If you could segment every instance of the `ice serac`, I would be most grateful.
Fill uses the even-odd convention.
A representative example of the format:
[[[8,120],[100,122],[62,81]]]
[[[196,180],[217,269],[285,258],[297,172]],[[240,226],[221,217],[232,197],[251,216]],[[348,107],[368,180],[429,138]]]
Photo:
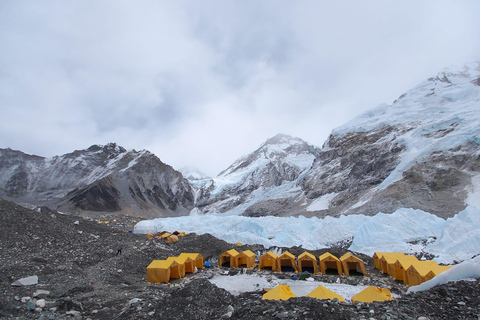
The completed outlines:
[[[65,212],[78,213],[113,213],[147,217],[173,216],[187,214],[193,208],[193,195],[191,186],[183,176],[148,151],[129,151],[112,143],[103,146],[94,145],[87,149],[49,158],[27,155],[21,152],[8,149],[0,149],[0,195],[5,198],[17,201],[40,205],[49,205]]]
[[[197,183],[201,194],[198,198],[196,205],[204,214],[217,212],[235,214],[243,214],[251,216],[268,215],[280,215],[287,214],[296,194],[301,193],[295,185],[296,181],[301,174],[308,170],[320,150],[298,138],[282,134],[279,134],[269,139],[253,152],[240,158],[215,178],[207,182]]]
[[[318,211],[319,215],[336,215],[340,213],[359,213],[371,215],[380,212],[391,213],[400,208],[412,208],[426,211],[444,218],[451,217],[466,207],[467,198],[473,182],[480,173],[480,70],[479,63],[473,63],[457,68],[450,68],[429,79],[402,95],[392,105],[382,105],[361,115],[344,125],[334,130],[310,170],[299,183],[307,198],[313,200],[329,196],[329,208]]]

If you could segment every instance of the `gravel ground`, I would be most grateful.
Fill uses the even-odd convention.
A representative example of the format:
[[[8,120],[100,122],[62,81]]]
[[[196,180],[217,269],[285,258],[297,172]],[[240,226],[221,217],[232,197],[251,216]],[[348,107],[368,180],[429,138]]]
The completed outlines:
[[[154,259],[163,259],[185,252],[198,252],[214,265],[222,252],[231,249],[233,245],[208,235],[188,234],[175,243],[169,244],[161,240],[147,240],[145,236],[129,233],[126,229],[74,216],[63,215],[45,208],[29,210],[7,201],[0,200],[0,291],[0,319],[161,319],[350,319],[480,319],[480,280],[454,282],[433,288],[429,291],[406,295],[406,287],[374,269],[372,257],[359,255],[366,263],[368,277],[340,277],[341,283],[356,285],[372,285],[388,288],[399,298],[391,302],[367,304],[351,304],[300,297],[284,301],[263,301],[261,289],[236,295],[214,285],[208,280],[226,271],[232,276],[238,274],[239,269],[222,269],[215,267],[201,270],[197,273],[178,280],[172,280],[170,284],[151,284],[146,282],[146,266]],[[39,284],[19,287],[10,285],[19,278],[37,275]],[[290,273],[248,270],[268,277],[271,273],[278,278],[290,278]],[[315,280],[334,283],[339,277],[334,275],[314,275]],[[239,251],[247,249],[261,253],[265,251],[262,246],[245,246],[235,248]],[[339,256],[347,251],[342,246],[327,249],[333,254]],[[302,248],[284,248],[297,255],[303,252]],[[118,244],[123,246],[122,255],[116,255]],[[327,250],[310,251],[318,256]]]

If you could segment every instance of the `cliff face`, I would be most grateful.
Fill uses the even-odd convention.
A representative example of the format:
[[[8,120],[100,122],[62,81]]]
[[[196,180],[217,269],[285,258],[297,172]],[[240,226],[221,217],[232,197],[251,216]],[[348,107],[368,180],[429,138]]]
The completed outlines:
[[[45,158],[27,155],[21,152],[8,149],[0,150],[0,172],[2,176],[0,194],[4,197],[20,202],[48,205],[67,212],[79,213],[86,212],[102,213],[106,212],[148,217],[167,216],[187,214],[193,206],[193,195],[191,187],[181,174],[162,162],[155,156],[147,151],[128,151],[112,143],[104,146],[95,145],[85,150],[78,150],[68,154],[51,158]]]

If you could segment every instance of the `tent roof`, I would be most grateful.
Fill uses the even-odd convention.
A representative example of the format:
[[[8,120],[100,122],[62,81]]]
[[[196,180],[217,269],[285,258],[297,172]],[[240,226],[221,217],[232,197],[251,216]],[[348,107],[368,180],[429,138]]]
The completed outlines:
[[[319,255],[319,260],[321,261],[327,259],[332,259],[336,261],[340,261],[337,257],[332,254],[328,252],[325,253],[320,256]]]
[[[285,252],[281,254],[278,258],[281,259],[295,259],[295,256],[291,253],[287,251],[285,251]]]
[[[237,256],[240,253],[234,249],[230,249],[232,250],[229,250],[221,254],[221,256],[228,255],[232,256],[233,257]]]
[[[390,300],[395,300],[384,293],[389,292],[385,289],[370,286],[360,292],[356,295],[351,298],[352,302],[355,303],[356,301],[363,302],[385,301]]]
[[[201,257],[202,258],[203,258],[201,254],[199,253],[182,253],[178,256],[180,257],[187,256],[194,260],[195,260]]]
[[[247,250],[243,251],[239,254],[244,255],[248,257],[255,257],[255,253],[254,253],[250,250]]]
[[[288,299],[293,297],[297,297],[296,295],[292,293],[290,287],[285,285],[280,284],[274,288],[265,293],[262,297],[262,300],[288,300]]]
[[[343,297],[336,293],[321,285],[319,285],[319,286],[308,294],[306,296],[308,297],[320,299],[328,299],[332,300],[336,298],[340,301],[346,302],[345,301]]]
[[[305,259],[317,260],[315,256],[312,254],[306,251],[304,252],[298,256],[298,259],[302,260]]]
[[[266,252],[268,253],[263,254],[260,258],[270,257],[274,259],[277,259],[278,257],[274,252],[270,251]]]
[[[394,264],[397,260],[402,259],[406,256],[405,255],[404,253],[393,253],[389,254],[384,254],[380,259],[380,260],[385,261],[389,264]]]
[[[171,257],[167,258],[167,260],[172,259],[180,264],[184,264],[189,261],[195,261],[190,256],[184,255],[180,255],[177,257]]]
[[[420,274],[421,276],[425,276],[431,271],[435,269],[438,264],[434,261],[419,261],[417,262],[412,264],[407,270],[414,270]]]
[[[418,262],[419,260],[415,257],[417,256],[409,255],[404,255],[406,256],[397,259],[394,264],[402,266],[405,270],[406,269],[412,265],[412,264]]]
[[[168,260],[153,260],[147,267],[147,269],[150,268],[167,269],[171,267],[173,265],[177,265],[178,263],[172,259]]]
[[[359,258],[350,253],[347,253],[345,254],[341,257],[340,258],[341,261],[347,261],[345,260],[351,261],[362,262],[363,264],[363,260],[362,260]]]

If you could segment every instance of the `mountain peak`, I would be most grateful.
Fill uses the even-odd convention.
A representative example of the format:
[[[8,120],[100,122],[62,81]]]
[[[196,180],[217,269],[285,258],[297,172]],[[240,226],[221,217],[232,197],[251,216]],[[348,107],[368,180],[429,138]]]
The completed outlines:
[[[290,144],[295,143],[304,143],[304,141],[302,139],[290,136],[290,135],[280,133],[276,135],[266,140],[267,141],[263,144],[266,145],[274,145],[286,143]]]

